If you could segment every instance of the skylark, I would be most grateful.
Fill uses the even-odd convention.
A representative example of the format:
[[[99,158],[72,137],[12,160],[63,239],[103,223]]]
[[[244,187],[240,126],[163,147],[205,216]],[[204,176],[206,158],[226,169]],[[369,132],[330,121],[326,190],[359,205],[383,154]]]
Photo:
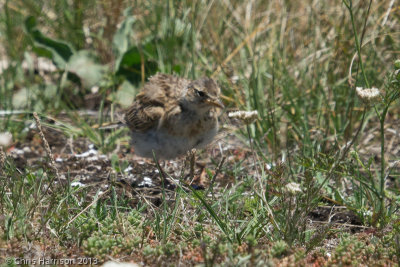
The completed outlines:
[[[219,99],[220,89],[213,79],[205,77],[194,81],[170,75],[160,73],[151,77],[137,96],[131,107],[125,113],[125,122],[131,131],[132,143],[136,154],[143,157],[153,158],[153,151],[158,159],[171,159],[183,155],[194,148],[200,148],[205,146],[211,142],[217,133],[218,129],[218,110],[225,107]]]

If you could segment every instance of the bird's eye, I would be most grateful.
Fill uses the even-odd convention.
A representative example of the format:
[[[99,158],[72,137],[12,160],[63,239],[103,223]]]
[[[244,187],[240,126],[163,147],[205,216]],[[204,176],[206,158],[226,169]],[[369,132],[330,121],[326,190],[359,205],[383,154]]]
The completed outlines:
[[[206,95],[204,92],[199,90],[195,89],[195,93],[196,92],[198,96],[203,97],[207,96]]]

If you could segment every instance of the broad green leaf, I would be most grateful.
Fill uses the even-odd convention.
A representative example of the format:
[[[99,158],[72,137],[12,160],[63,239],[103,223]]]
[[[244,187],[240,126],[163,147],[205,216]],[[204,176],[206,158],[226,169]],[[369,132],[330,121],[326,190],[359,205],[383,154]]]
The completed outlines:
[[[73,54],[74,52],[73,48],[65,42],[52,39],[43,35],[41,31],[36,28],[36,17],[31,16],[26,19],[25,23],[25,27],[27,32],[32,38],[34,42],[35,46],[34,51],[39,55],[48,57],[52,59],[58,67],[64,69],[66,63]]]
[[[29,103],[29,93],[28,89],[24,87],[25,88],[22,88],[15,93],[13,94],[12,103],[14,108],[18,109],[22,109],[27,107]],[[32,90],[33,92],[34,94],[35,90]]]
[[[24,109],[29,108],[36,111],[43,111],[50,101],[54,101],[57,95],[57,87],[52,84],[45,84],[40,85],[34,84],[28,87],[24,87],[19,90],[13,95],[12,100],[13,107],[17,109]]]
[[[116,55],[116,59],[115,68],[117,70],[119,69],[119,65],[124,54],[128,49],[131,45],[131,42],[133,34],[133,25],[136,20],[134,16],[133,17],[131,13],[132,7],[128,7],[124,12],[125,19],[121,24],[114,36],[113,39],[112,45]]]
[[[131,48],[127,51],[124,54],[119,65],[119,67],[116,74],[124,76],[132,83],[136,84],[141,81],[141,74],[142,60],[144,61],[145,77],[147,77],[153,74],[158,70],[158,66],[154,59],[156,54],[155,46],[151,43],[147,43],[140,51],[136,46]]]
[[[101,80],[107,69],[106,67],[95,62],[95,59],[88,51],[82,50],[73,54],[68,62],[67,71],[71,72],[79,77],[83,86],[87,87],[91,87],[97,84]]]
[[[119,87],[117,91],[115,93],[111,94],[109,99],[112,103],[116,103],[119,104],[124,107],[127,107],[132,104],[136,91],[135,89],[130,82],[126,81],[124,81]]]

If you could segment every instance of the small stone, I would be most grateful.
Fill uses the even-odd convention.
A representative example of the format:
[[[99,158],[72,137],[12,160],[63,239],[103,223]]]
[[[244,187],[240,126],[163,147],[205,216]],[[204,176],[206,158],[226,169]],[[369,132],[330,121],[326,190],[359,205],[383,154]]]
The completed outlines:
[[[4,132],[0,133],[0,146],[5,147],[3,148],[7,148],[11,146],[12,144],[12,134],[9,132]]]

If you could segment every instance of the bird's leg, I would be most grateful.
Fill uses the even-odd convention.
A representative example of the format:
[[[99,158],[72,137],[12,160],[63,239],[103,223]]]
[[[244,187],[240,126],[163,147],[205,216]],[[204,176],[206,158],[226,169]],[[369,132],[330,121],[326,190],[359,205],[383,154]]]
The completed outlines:
[[[189,175],[190,181],[192,181],[194,177],[195,167],[196,153],[196,149],[192,149],[190,152],[190,156],[189,154],[190,160],[190,171]]]
[[[154,152],[153,150],[153,158],[157,168],[159,170],[162,182],[162,186],[164,187],[165,185],[169,184],[169,181],[167,179],[167,174],[164,170]],[[165,168],[166,163],[165,161],[162,162],[164,166]]]

